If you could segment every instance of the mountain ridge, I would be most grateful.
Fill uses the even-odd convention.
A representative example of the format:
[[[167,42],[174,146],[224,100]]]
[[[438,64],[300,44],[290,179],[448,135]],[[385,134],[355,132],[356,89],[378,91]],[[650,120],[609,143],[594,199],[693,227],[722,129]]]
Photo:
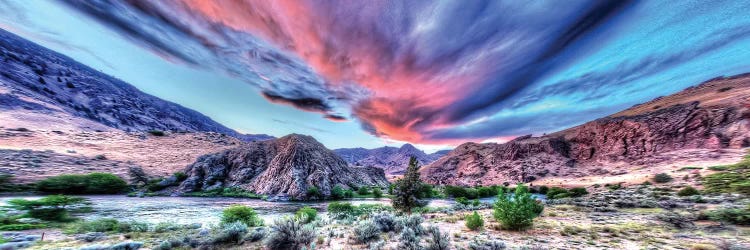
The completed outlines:
[[[443,157],[421,169],[423,180],[435,184],[473,185],[480,184],[484,185],[534,181],[551,175],[576,177],[590,175],[624,174],[629,170],[613,168],[607,166],[631,166],[630,168],[646,167],[690,157],[697,159],[715,157],[718,150],[746,148],[750,145],[750,73],[735,76],[716,78],[668,96],[658,98],[611,115],[560,131],[539,137],[523,136],[502,144],[492,143],[464,143]],[[691,151],[680,155],[683,150]],[[696,150],[704,151],[697,155]]]
[[[334,151],[351,165],[356,166],[370,166],[384,169],[387,174],[398,175],[403,173],[408,165],[410,157],[415,156],[421,165],[426,165],[434,161],[447,152],[443,150],[428,154],[418,149],[411,144],[407,143],[399,147],[394,147],[386,146],[372,149],[358,148],[346,148],[334,149]]]

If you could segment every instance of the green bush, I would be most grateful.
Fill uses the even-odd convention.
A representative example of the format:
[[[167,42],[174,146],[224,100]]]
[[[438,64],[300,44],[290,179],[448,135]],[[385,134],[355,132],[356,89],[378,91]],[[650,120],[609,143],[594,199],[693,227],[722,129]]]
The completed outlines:
[[[355,210],[355,208],[351,203],[345,202],[332,202],[328,204],[327,209],[328,213],[332,215],[333,217],[347,215],[353,214]]]
[[[222,213],[221,220],[222,224],[226,224],[236,222],[241,222],[250,227],[261,226],[263,225],[263,220],[259,218],[257,214],[253,209],[253,208],[241,205],[233,205],[228,208],[224,209]]]
[[[205,191],[192,192],[183,194],[183,196],[196,197],[226,197],[243,198],[260,199],[264,197],[253,192],[249,191],[236,187],[228,187],[226,188],[218,188]]]
[[[83,175],[77,174],[67,174],[51,177],[36,183],[37,190],[46,193],[69,194],[114,194],[123,192],[127,187],[127,183],[122,179],[115,175],[107,173],[92,173]]]
[[[384,195],[383,194],[380,188],[378,187],[374,187],[372,191],[374,199],[375,198],[380,198]]]
[[[241,243],[245,235],[248,231],[248,227],[246,224],[239,221],[235,221],[235,222],[223,224],[221,228],[219,233],[214,236],[212,240],[214,244],[235,243]]]
[[[537,212],[541,210],[538,206],[544,206],[531,197],[531,195],[525,187],[519,184],[515,190],[515,194],[503,193],[499,194],[495,205],[493,214],[496,220],[500,222],[502,228],[512,230],[522,230],[531,227],[533,224],[533,219],[538,216]]]
[[[309,186],[306,192],[307,197],[314,198],[322,198],[323,196],[322,194],[317,187],[313,186],[310,187]]]
[[[538,187],[538,191],[540,194],[544,194],[546,195],[549,190],[549,188],[550,187],[542,185],[544,186],[540,186]]]
[[[561,194],[567,194],[568,192],[566,189],[558,187],[551,187],[553,188],[549,188],[546,194],[548,198],[554,199],[556,195]]]
[[[308,223],[315,220],[317,217],[317,210],[311,207],[307,206],[306,206],[296,211],[295,216],[296,219],[303,223]]]
[[[183,172],[176,172],[172,175],[178,180],[176,181],[181,182],[187,179],[189,177]]]
[[[466,197],[459,197],[455,199],[455,202],[463,205],[469,205],[470,202],[469,201]]]
[[[706,214],[711,220],[725,222],[733,224],[746,226],[750,225],[750,205],[743,209],[736,208],[728,209],[723,209],[713,210],[706,213]]]
[[[665,173],[659,173],[661,174],[657,174],[651,179],[656,183],[667,183],[672,181],[674,179],[669,174]]]
[[[571,197],[580,197],[588,194],[587,190],[585,188],[581,187],[576,187],[578,188],[572,188],[567,191],[569,192]]]
[[[357,194],[362,195],[368,195],[370,193],[368,188],[364,186],[360,187],[357,191]]]
[[[731,190],[737,193],[745,194],[746,195],[750,195],[750,181],[743,181],[741,182],[731,183],[729,186]]]
[[[306,226],[293,219],[285,218],[276,220],[272,226],[271,224],[271,234],[265,242],[265,246],[269,249],[300,249],[305,248],[315,239],[316,233],[313,228],[309,225]]]
[[[344,188],[339,185],[337,185],[333,187],[331,191],[331,199],[337,200],[344,199],[345,197],[345,193]]]
[[[690,186],[687,186],[678,191],[677,194],[679,196],[688,196],[699,195],[700,193],[698,190]]]
[[[10,200],[7,202],[12,207],[18,210],[27,211],[27,215],[30,217],[50,221],[70,221],[68,208],[71,206],[82,205],[88,204],[88,200],[84,198],[61,195],[50,195],[36,200],[14,199]]]
[[[484,225],[484,221],[480,215],[475,211],[474,210],[473,214],[467,215],[465,219],[466,223],[465,222],[466,227],[472,230],[474,230],[481,229]]]

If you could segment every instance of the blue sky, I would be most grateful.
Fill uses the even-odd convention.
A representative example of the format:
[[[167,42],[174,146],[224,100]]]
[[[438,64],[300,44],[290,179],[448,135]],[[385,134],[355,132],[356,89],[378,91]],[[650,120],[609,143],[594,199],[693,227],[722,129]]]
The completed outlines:
[[[660,96],[667,95],[715,77],[750,72],[750,24],[750,1],[590,1],[579,0],[561,1],[322,1],[308,0],[250,1],[201,1],[179,0],[145,1],[137,5],[121,1],[97,2],[78,0],[64,1],[0,1],[0,27],[15,33],[131,83],[143,91],[202,112],[229,127],[248,133],[263,133],[280,136],[290,133],[311,134],[330,148],[369,147],[410,142],[430,151],[469,141],[502,141],[520,135],[549,133],[586,122]]]

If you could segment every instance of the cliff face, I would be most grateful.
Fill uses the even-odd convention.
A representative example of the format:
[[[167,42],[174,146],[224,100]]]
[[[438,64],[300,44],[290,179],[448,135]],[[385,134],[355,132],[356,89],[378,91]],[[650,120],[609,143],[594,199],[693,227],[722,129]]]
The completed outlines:
[[[589,122],[579,126],[541,137],[523,136],[504,144],[483,144],[469,143],[459,146],[450,153],[421,170],[423,179],[431,183],[460,185],[489,184],[500,184],[507,182],[531,181],[551,174],[563,176],[585,172],[594,173],[603,171],[609,163],[624,162],[630,165],[647,165],[659,160],[657,156],[662,153],[686,149],[710,149],[741,148],[750,146],[750,76],[744,75],[728,78],[715,79],[670,96],[659,98],[644,104],[638,105],[608,117]]]
[[[73,123],[72,126],[85,130],[104,130],[108,127],[128,131],[146,131],[154,129],[159,130],[214,132],[230,135],[245,141],[251,141],[271,139],[269,135],[244,135],[222,125],[199,112],[145,93],[125,82],[81,64],[72,59],[0,29],[0,95],[0,112],[9,113],[15,110],[22,111],[24,117],[35,117],[31,120],[62,120],[53,124],[58,127],[60,122]],[[66,119],[52,119],[64,115]],[[29,118],[18,118],[22,121]]]
[[[189,176],[178,188],[178,192],[188,192],[228,187],[237,187],[269,196],[290,197],[298,199],[307,199],[306,192],[309,187],[317,187],[325,196],[330,195],[331,190],[335,185],[340,185],[346,188],[354,188],[362,186],[386,186],[388,182],[385,177],[383,170],[369,167],[349,167],[345,161],[311,137],[302,135],[293,134],[277,139],[250,143],[218,153],[202,156],[194,163],[186,168],[185,173]]]
[[[410,144],[405,144],[400,147],[383,147],[371,149],[359,148],[348,148],[336,149],[333,151],[340,156],[351,165],[356,166],[369,166],[384,169],[386,173],[396,175],[404,173],[408,165],[410,157],[415,157],[419,161],[420,165],[427,165],[447,153],[447,151],[439,151],[431,154],[427,154]]]

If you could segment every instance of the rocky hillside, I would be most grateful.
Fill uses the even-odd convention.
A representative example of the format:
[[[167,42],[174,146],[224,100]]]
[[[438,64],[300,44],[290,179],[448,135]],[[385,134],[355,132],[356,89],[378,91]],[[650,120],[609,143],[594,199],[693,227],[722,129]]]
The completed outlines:
[[[129,131],[159,130],[216,132],[231,135],[247,141],[269,139],[267,135],[242,135],[218,123],[198,112],[144,93],[129,84],[81,64],[67,57],[26,40],[0,28],[0,86],[0,112],[9,113],[20,111],[18,115],[8,115],[3,117],[6,121],[11,120],[27,121],[32,114],[34,120],[52,121],[47,126],[62,126],[62,122],[72,124],[76,129],[89,130],[102,130],[100,124],[113,128]],[[54,119],[64,115],[83,119]]]
[[[189,192],[228,187],[237,187],[260,194],[283,198],[308,199],[305,192],[311,187],[317,187],[325,196],[330,195],[331,189],[338,184],[346,188],[355,188],[361,186],[384,186],[388,184],[384,174],[383,170],[370,167],[351,167],[340,157],[310,136],[294,134],[277,139],[250,143],[215,154],[204,155],[184,170],[189,177],[179,185],[178,192]]]
[[[371,149],[359,148],[343,148],[333,150],[337,154],[351,165],[356,166],[370,166],[384,169],[387,174],[398,175],[403,174],[409,162],[410,157],[415,156],[421,165],[428,165],[445,154],[450,150],[438,151],[432,154],[427,154],[410,144],[405,144],[400,147],[383,147]]]
[[[592,121],[576,127],[540,137],[523,136],[503,144],[488,143],[484,144],[468,143],[461,145],[445,156],[422,169],[422,177],[430,183],[467,185],[482,184],[500,184],[506,182],[530,181],[551,176],[571,176],[623,174],[630,168],[644,168],[676,158],[660,157],[669,154],[682,160],[700,158],[706,154],[685,153],[680,157],[679,151],[699,149],[721,153],[723,150],[750,147],[750,75],[746,75],[714,79],[667,97],[661,97],[647,103],[640,104],[611,116]]]

